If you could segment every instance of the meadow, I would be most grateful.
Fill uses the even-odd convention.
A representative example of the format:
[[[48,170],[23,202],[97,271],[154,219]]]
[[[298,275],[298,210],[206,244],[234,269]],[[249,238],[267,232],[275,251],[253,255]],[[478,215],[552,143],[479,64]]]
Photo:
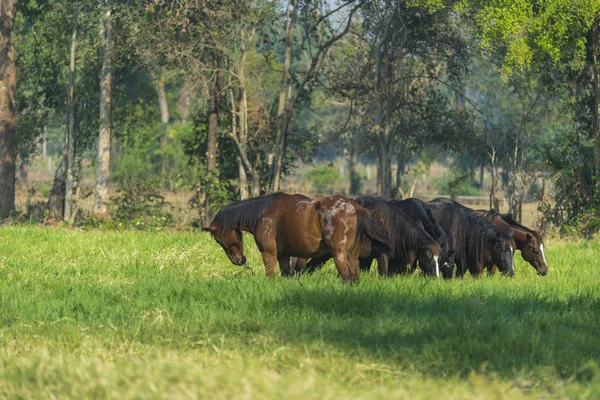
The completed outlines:
[[[382,279],[369,272],[362,274],[359,286],[343,285],[331,263],[310,277],[266,279],[262,262],[251,237],[245,237],[248,268],[233,266],[210,236],[202,233],[89,231],[29,226],[1,226],[0,237],[0,397],[13,399],[56,398],[184,399],[213,398],[381,399],[548,398],[600,398],[600,243],[593,241],[549,241],[545,249],[551,273],[542,278],[516,254],[516,278],[493,276],[447,281],[417,277]]]

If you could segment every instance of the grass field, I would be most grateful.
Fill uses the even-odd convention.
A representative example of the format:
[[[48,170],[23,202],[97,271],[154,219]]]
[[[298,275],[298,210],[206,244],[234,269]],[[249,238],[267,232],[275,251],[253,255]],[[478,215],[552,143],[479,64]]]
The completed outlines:
[[[593,242],[548,243],[546,252],[551,271],[547,277],[540,277],[517,256],[514,280],[497,276],[446,282],[419,277],[383,279],[364,273],[359,286],[343,285],[331,265],[309,277],[267,280],[258,252],[249,237],[245,239],[250,268],[234,267],[208,235],[197,233],[157,233],[82,231],[52,228],[0,226],[0,397],[15,399],[50,398],[300,398],[304,399],[383,398],[407,399],[600,398],[600,244]]]

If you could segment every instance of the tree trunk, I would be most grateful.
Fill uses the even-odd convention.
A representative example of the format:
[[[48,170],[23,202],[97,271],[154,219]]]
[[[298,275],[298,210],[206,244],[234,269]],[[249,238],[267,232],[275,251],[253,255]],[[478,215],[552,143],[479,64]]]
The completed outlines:
[[[15,200],[15,172],[16,155],[15,151],[16,141],[16,73],[14,39],[14,25],[17,9],[17,0],[1,0],[0,5],[0,217],[6,217],[14,210]]]
[[[356,146],[352,146],[348,159],[349,176],[350,180],[349,194],[355,196],[360,194],[360,176],[358,170],[358,152]]]
[[[379,177],[379,194],[384,197],[392,198],[392,171],[391,167],[392,153],[391,155],[392,150],[387,143],[388,134],[381,132],[379,140],[379,152],[377,160],[377,164]]]
[[[240,157],[239,156],[235,158],[238,164],[239,180],[240,200],[244,200],[249,198],[248,184],[248,180],[245,168],[244,167],[243,163]]]
[[[22,157],[19,169],[20,181],[21,185],[27,186],[28,184],[28,176],[29,162],[29,158],[27,157]]]
[[[217,153],[218,114],[220,92],[219,87],[219,77],[217,73],[214,83],[209,84],[209,95],[210,99],[209,106],[208,131],[207,144],[207,171],[209,176],[206,182],[211,186],[213,177],[211,173],[216,169]],[[211,198],[208,188],[203,188],[204,192],[203,210],[202,212],[204,219],[204,226],[209,226],[212,221]]]
[[[598,61],[600,26],[600,14],[595,18],[592,30],[592,57],[593,91],[594,103],[593,107],[592,124],[593,133],[595,141],[594,152],[594,163],[596,179],[600,178],[600,82]]]
[[[497,196],[498,181],[497,172],[495,164],[497,154],[495,149],[493,149],[488,154],[490,158],[490,166],[491,182],[492,180],[490,191],[490,199],[489,197],[490,205],[490,209],[494,209],[499,211],[499,202]]]
[[[161,156],[162,160],[161,171],[161,187],[166,188],[167,165],[168,159],[166,152],[166,148],[170,145],[169,130],[168,126],[170,118],[167,100],[165,90],[165,81],[164,74],[161,75],[156,88],[158,97],[159,106],[161,117],[161,128],[162,132],[161,141]]]
[[[111,136],[111,110],[112,94],[113,52],[112,29],[111,13],[109,9],[101,22],[100,39],[103,56],[103,62],[101,71],[100,88],[100,128],[98,141],[97,156],[97,177],[93,211],[94,216],[98,218],[108,217],[108,189],[107,187],[110,170]]]
[[[484,167],[483,163],[480,164],[479,179],[479,186],[480,190],[483,190],[484,178]]]
[[[54,179],[52,183],[52,189],[48,198],[48,202],[46,204],[46,208],[50,217],[56,220],[61,220],[64,214],[65,198],[64,192],[65,186],[65,168],[64,163],[65,157],[60,157],[54,173]]]
[[[217,82],[214,82],[209,89],[210,95],[208,126],[207,151],[207,169],[209,172],[214,170],[216,167],[217,141],[218,121],[219,91]]]
[[[73,27],[70,56],[69,75],[69,81],[67,103],[67,122],[65,138],[65,145],[66,151],[64,152],[66,169],[65,173],[64,212],[63,219],[69,222],[72,218],[73,208],[73,177],[74,155],[74,124],[75,120],[74,109],[74,88],[75,66],[75,58],[77,35],[78,11],[77,5],[74,6]]]
[[[402,200],[406,195],[402,188],[402,179],[405,173],[406,162],[399,156],[397,162],[396,177],[396,181],[394,186],[393,195],[394,198],[398,197],[399,193]],[[415,181],[416,183],[416,178]]]
[[[161,74],[159,81],[157,85],[157,92],[161,117],[161,123],[168,124],[170,116],[169,115],[168,103],[167,102],[165,90],[165,79],[164,74]]]
[[[291,88],[288,82],[291,63],[293,38],[294,36],[294,27],[297,19],[298,9],[298,0],[288,0],[286,15],[285,54],[282,77],[280,84],[278,109],[276,123],[277,127],[276,134],[273,161],[271,175],[270,192],[276,192],[280,190],[280,181],[284,155],[285,151],[287,131],[289,124],[289,119],[286,106],[290,96]],[[293,3],[293,10],[290,19],[290,8]]]

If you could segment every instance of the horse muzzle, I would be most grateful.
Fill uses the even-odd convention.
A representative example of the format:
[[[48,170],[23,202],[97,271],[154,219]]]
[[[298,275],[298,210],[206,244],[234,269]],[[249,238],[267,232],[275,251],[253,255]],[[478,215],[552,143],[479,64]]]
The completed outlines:
[[[242,265],[246,264],[246,256],[243,256],[239,257],[233,258],[232,257],[231,262],[233,265],[237,265],[241,267]]]

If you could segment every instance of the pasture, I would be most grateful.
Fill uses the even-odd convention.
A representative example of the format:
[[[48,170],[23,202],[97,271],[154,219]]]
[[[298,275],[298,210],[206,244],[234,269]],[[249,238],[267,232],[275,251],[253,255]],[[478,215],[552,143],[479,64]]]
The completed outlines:
[[[320,399],[347,398],[488,398],[600,398],[600,243],[589,241],[548,241],[546,251],[550,271],[547,277],[540,276],[516,254],[516,276],[511,279],[498,276],[446,281],[415,276],[386,279],[364,272],[358,286],[343,285],[331,263],[310,277],[266,279],[263,263],[250,235],[244,238],[249,268],[232,265],[216,242],[203,233],[79,231],[56,228],[1,226],[0,237],[0,396],[7,398],[277,398]]]

